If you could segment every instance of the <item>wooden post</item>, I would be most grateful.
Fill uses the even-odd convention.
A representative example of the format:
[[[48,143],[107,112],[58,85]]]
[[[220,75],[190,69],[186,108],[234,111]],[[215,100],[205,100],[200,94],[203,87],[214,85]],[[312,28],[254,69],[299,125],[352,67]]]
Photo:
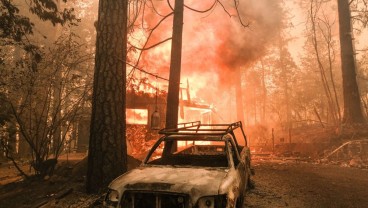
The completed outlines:
[[[272,128],[272,151],[274,154],[274,128]]]

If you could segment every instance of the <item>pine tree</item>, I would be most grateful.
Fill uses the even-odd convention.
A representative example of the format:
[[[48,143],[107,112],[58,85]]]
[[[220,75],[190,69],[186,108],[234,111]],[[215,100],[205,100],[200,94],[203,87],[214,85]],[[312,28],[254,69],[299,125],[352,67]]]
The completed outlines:
[[[99,3],[99,15],[97,25],[97,29],[96,50],[92,108],[87,176],[87,191],[90,193],[96,193],[104,188],[115,178],[127,170],[127,161],[125,113],[126,64],[127,30],[127,0],[119,1],[109,1],[101,0]]]

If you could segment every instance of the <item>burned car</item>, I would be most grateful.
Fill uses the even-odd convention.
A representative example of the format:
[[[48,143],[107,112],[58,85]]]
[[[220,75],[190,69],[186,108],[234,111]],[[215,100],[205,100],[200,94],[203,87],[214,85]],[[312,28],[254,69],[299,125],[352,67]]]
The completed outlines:
[[[110,207],[139,208],[172,208],[176,207],[185,208],[209,208],[242,207],[244,197],[250,176],[250,153],[241,122],[226,124],[202,124],[198,122],[178,124],[178,128],[160,130],[159,133],[163,135],[154,145],[143,162],[140,166],[116,178],[109,186],[109,190],[105,198],[104,205]]]

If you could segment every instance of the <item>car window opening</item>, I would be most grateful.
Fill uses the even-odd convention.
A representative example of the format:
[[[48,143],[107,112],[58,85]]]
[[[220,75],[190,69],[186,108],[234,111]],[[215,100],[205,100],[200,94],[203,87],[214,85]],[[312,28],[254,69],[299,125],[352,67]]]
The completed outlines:
[[[224,141],[190,140],[177,140],[177,151],[165,154],[163,154],[165,146],[165,144],[163,141],[150,156],[148,160],[147,164],[158,165],[164,165],[187,166],[192,166],[215,167],[227,167],[229,166],[227,153],[226,152],[225,142]]]

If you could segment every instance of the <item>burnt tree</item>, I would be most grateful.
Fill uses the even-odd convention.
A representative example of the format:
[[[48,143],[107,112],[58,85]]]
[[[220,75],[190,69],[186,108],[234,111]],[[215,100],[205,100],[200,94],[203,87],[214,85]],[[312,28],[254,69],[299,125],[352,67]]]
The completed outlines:
[[[96,28],[97,32],[95,65],[91,123],[88,162],[87,182],[86,186],[89,193],[95,193],[106,187],[112,180],[127,170],[127,155],[125,129],[125,122],[126,118],[125,111],[125,103],[126,67],[125,62],[126,58],[127,32],[127,0],[111,1],[100,0],[99,3],[98,20]]]
[[[348,124],[357,123],[363,123],[364,119],[361,108],[360,99],[360,95],[357,83],[356,76],[356,69],[352,38],[351,21],[351,17],[349,5],[349,0],[338,0],[339,26],[340,39],[341,57],[341,62],[343,82],[344,108],[343,122]]]
[[[167,100],[166,123],[166,128],[176,127],[178,120],[179,95],[180,85],[181,64],[182,46],[183,21],[184,0],[175,0],[175,5],[173,23],[173,30],[171,51],[171,55],[169,83]]]

